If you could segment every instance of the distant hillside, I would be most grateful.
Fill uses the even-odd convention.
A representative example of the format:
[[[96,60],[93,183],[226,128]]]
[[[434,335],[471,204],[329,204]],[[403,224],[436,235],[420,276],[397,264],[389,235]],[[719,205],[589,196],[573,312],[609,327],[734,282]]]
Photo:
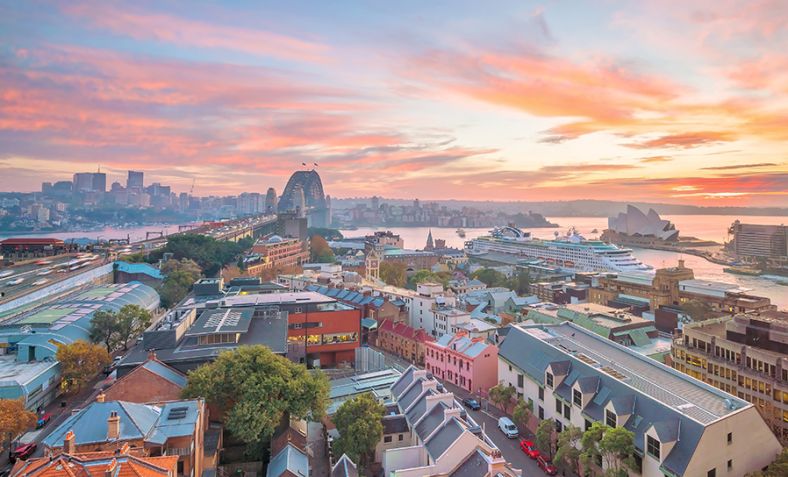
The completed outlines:
[[[784,207],[706,207],[660,203],[611,201],[603,200],[583,200],[532,202],[518,201],[506,202],[484,201],[449,200],[425,201],[434,202],[453,208],[471,207],[483,210],[492,210],[513,213],[530,211],[547,216],[568,217],[608,217],[625,211],[628,204],[634,205],[646,211],[650,208],[654,209],[661,215],[693,215],[788,216],[788,208]],[[332,208],[337,209],[351,208],[358,203],[369,203],[371,198],[360,198],[336,199],[332,198]],[[413,200],[381,198],[381,202],[395,205],[412,204]]]

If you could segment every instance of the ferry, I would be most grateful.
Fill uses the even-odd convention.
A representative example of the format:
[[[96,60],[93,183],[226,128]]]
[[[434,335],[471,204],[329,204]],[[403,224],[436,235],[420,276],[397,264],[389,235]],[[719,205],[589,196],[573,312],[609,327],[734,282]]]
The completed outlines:
[[[21,284],[24,280],[24,278],[20,277],[15,279],[14,279],[7,282],[7,286],[13,286]]]
[[[559,236],[557,231],[555,240],[545,240],[532,237],[530,233],[513,226],[495,227],[489,235],[465,242],[465,252],[472,257],[492,253],[507,255],[522,259],[537,259],[570,272],[631,272],[650,272],[654,267],[644,264],[634,257],[631,249],[623,248],[597,240],[587,240],[576,232],[573,228],[564,236]]]
[[[464,238],[466,235],[466,233],[464,229],[460,228],[459,227],[456,231],[457,235],[462,238]]]
[[[6,278],[12,276],[15,272],[12,270],[8,270],[0,272],[0,278]]]

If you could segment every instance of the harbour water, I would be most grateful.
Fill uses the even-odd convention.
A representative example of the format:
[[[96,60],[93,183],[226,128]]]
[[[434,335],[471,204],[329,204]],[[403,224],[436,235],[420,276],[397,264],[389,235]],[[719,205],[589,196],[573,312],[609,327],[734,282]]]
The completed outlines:
[[[723,266],[712,263],[700,257],[668,251],[633,248],[634,255],[643,262],[656,268],[676,265],[679,259],[684,259],[687,267],[694,269],[696,278],[732,283],[748,289],[754,294],[768,297],[782,309],[788,309],[788,287],[766,278],[740,275],[734,275],[723,272]],[[779,224],[788,222],[788,217],[750,216],[745,217],[694,215],[662,216],[674,223],[682,236],[691,236],[705,240],[711,240],[721,243],[727,240],[727,230],[731,223],[738,218],[743,222],[759,224]],[[449,247],[462,248],[466,240],[488,234],[490,228],[465,228],[466,238],[458,237],[455,228],[403,227],[389,227],[369,228],[341,231],[347,237],[363,236],[378,230],[390,230],[402,237],[406,248],[419,249],[423,248],[430,229],[434,239],[444,239]],[[550,221],[559,224],[559,228],[547,228],[527,229],[533,236],[541,238],[553,238],[556,232],[563,235],[571,226],[587,238],[596,238],[607,226],[607,219],[603,217],[547,217]],[[591,233],[596,229],[598,233]]]

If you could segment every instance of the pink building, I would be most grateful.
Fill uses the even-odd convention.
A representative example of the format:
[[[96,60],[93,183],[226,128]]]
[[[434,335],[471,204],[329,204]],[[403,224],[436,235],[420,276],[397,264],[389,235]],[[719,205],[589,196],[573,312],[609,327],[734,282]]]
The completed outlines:
[[[446,334],[436,341],[426,343],[425,368],[437,378],[450,382],[470,392],[478,392],[486,394],[489,388],[496,385],[498,381],[498,351],[497,347],[486,342],[484,338],[469,338],[466,331],[461,331],[454,335]]]

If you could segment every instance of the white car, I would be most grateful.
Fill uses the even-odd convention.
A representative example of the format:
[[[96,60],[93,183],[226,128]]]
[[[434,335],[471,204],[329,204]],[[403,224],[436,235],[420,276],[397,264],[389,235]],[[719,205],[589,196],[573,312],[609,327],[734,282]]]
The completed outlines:
[[[517,438],[519,435],[519,431],[514,423],[507,417],[501,417],[498,421],[498,426],[501,431],[505,434],[507,438]]]

